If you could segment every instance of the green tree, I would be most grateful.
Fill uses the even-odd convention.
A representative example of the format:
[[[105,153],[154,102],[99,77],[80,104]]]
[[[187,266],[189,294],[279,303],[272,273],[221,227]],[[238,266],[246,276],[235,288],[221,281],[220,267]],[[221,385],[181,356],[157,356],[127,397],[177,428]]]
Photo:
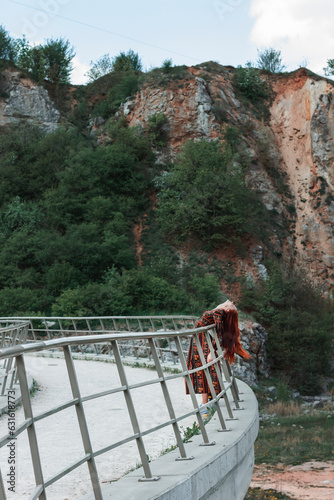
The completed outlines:
[[[258,50],[257,66],[259,69],[266,70],[272,73],[279,73],[284,71],[286,67],[282,62],[281,51],[276,50],[273,48],[266,48],[261,51]]]
[[[72,70],[71,62],[75,55],[74,47],[71,47],[69,40],[62,38],[56,39],[48,39],[43,47],[43,53],[45,58],[46,70],[46,78],[51,82],[58,85],[65,84],[70,82],[70,74]]]
[[[130,49],[127,53],[123,52],[120,52],[119,55],[115,56],[112,61],[112,69],[114,72],[121,71],[142,71],[142,63],[139,55]]]
[[[330,76],[334,74],[334,59],[328,59],[327,61],[327,65],[324,69],[325,74],[328,76]]]
[[[165,59],[162,64],[162,68],[164,73],[169,73],[171,70],[173,66],[173,63],[172,59]]]
[[[13,39],[10,37],[9,33],[5,30],[4,26],[0,25],[0,59],[3,59],[14,63],[16,56],[15,43]]]
[[[164,113],[161,112],[150,115],[148,118],[148,124],[147,131],[151,144],[158,148],[166,146],[167,138],[166,133],[166,129],[167,119]]]
[[[228,241],[236,241],[241,235],[249,230],[259,208],[259,202],[255,200],[253,193],[246,187],[242,168],[236,161],[228,145],[202,140],[198,142],[189,142],[185,144],[182,154],[178,162],[172,166],[170,172],[163,174],[157,181],[156,185],[160,190],[159,195],[158,216],[163,229],[176,237],[178,241],[193,237],[199,239],[209,246],[216,246]]]
[[[17,229],[24,228],[31,230],[39,226],[43,218],[42,212],[39,206],[34,203],[28,203],[21,200],[19,196],[16,196],[0,213],[0,231],[7,236]]]
[[[99,58],[96,62],[91,61],[90,65],[92,66],[91,68],[86,74],[89,80],[89,82],[92,82],[103,76],[112,72],[113,68],[113,62],[109,54],[105,54]]]
[[[125,102],[126,98],[132,96],[137,92],[138,88],[138,76],[134,71],[128,70],[129,71],[120,72],[116,73],[116,80],[111,88],[108,93],[107,101],[110,113],[115,113],[119,107],[122,102]]]
[[[253,67],[251,62],[247,62],[245,68],[238,66],[235,76],[235,80],[237,87],[251,102],[255,104],[261,100],[269,98],[269,89],[267,84],[265,80],[261,79],[259,74],[259,70]]]
[[[270,278],[258,285],[250,288],[246,286],[243,291],[241,307],[254,315],[257,320],[267,327],[269,334],[267,347],[274,369],[278,372],[283,372],[289,379],[292,385],[305,394],[315,394],[320,390],[321,377],[328,374],[332,350],[333,328],[333,313],[332,304],[324,299],[314,284],[302,271],[294,272],[273,265],[270,270]]]

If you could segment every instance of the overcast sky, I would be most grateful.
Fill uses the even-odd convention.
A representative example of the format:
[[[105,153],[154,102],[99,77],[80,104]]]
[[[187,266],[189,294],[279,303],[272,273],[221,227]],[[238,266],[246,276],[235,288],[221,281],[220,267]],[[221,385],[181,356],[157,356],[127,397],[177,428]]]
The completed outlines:
[[[15,37],[22,37],[24,33],[32,44],[42,43],[48,38],[64,37],[70,40],[76,51],[72,76],[73,83],[84,83],[86,79],[84,75],[90,69],[90,63],[108,52],[112,57],[123,51],[133,50],[139,54],[145,68],[161,66],[162,61],[172,58],[174,64],[192,65],[211,60],[217,61],[224,65],[244,65],[248,60],[256,61],[258,48],[272,47],[282,52],[283,61],[291,71],[306,63],[314,72],[322,74],[327,60],[334,57],[334,0],[239,0],[98,0],[0,0],[0,23]]]

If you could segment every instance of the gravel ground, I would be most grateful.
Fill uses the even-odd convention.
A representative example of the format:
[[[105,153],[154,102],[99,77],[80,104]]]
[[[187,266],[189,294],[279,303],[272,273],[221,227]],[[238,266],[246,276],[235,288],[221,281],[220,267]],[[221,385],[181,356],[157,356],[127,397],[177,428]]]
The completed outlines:
[[[75,409],[72,407],[36,423],[38,442],[45,481],[84,455]],[[132,434],[132,427],[127,413],[124,395],[120,393],[100,398],[84,403],[85,411],[93,449],[95,451]],[[72,398],[64,359],[54,358],[46,358],[26,355],[26,368],[39,385],[39,389],[32,398],[34,416]],[[116,364],[79,360],[74,360],[82,396],[113,388],[120,385]],[[133,390],[132,395],[141,430],[149,429],[169,418],[159,383]],[[141,461],[134,441],[100,456],[96,460],[100,481],[106,483],[117,479],[130,469],[134,468]],[[27,432],[23,432],[18,438],[15,444],[16,466],[15,493],[8,492],[8,500],[27,500],[33,489],[35,484],[31,463]],[[47,489],[47,500],[75,500],[91,490],[87,464],[84,464]],[[158,457],[161,452],[175,443],[174,435],[171,426],[144,438],[146,451],[151,459]],[[191,397],[185,395],[183,378],[167,382],[176,415],[192,409]],[[125,367],[129,384],[157,378],[156,372],[141,368]],[[0,463],[3,479],[7,490],[8,459],[9,449],[5,447],[0,451]],[[0,437],[7,433],[8,415],[3,415],[0,419]],[[24,419],[23,408],[16,408],[16,426]],[[182,429],[192,425],[195,420],[194,416],[183,421]]]
[[[266,490],[273,489],[299,500],[334,500],[334,462],[308,462],[300,465],[290,466],[283,464],[279,464],[275,466],[265,465],[256,465],[254,469],[254,474],[252,479],[251,488],[259,487]]]

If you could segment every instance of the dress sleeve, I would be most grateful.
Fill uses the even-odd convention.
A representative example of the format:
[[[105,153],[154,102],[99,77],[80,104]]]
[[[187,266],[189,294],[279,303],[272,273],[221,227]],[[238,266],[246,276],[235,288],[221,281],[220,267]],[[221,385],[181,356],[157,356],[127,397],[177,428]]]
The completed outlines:
[[[201,317],[196,321],[195,326],[196,328],[201,327],[207,326],[211,324],[214,324],[214,311],[212,310],[210,311],[205,311]]]

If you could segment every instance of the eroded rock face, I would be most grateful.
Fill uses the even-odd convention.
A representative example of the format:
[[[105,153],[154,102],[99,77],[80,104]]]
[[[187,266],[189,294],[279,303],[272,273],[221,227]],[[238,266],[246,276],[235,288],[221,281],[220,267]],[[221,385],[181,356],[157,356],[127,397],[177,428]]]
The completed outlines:
[[[257,323],[245,322],[240,324],[240,329],[243,348],[251,355],[251,359],[244,361],[241,357],[237,356],[236,360],[233,366],[234,374],[245,382],[250,385],[256,386],[259,374],[267,378],[269,377],[269,370],[270,372],[266,349],[266,345],[268,334],[262,326]]]
[[[294,198],[295,224],[292,228],[294,243],[295,265],[300,266],[309,271],[311,276],[329,293],[333,288],[334,280],[333,268],[334,256],[334,198],[333,194],[334,170],[334,106],[332,102],[333,85],[323,79],[315,79],[307,74],[306,70],[302,70],[283,79],[276,79],[274,86],[276,97],[271,109],[271,128],[275,136],[275,140],[282,157],[281,167],[288,175],[290,189]]]
[[[137,94],[133,100],[128,100],[123,106],[123,112],[130,126],[137,126],[146,127],[148,123],[148,118],[157,113],[164,113],[167,119],[166,129],[168,142],[164,151],[157,151],[159,161],[166,162],[173,160],[186,140],[194,140],[202,138],[213,140],[219,136],[219,127],[213,109],[213,103],[207,82],[197,75],[198,71],[192,74],[189,68],[189,78],[180,83],[170,82],[167,88],[158,88],[147,86]]]
[[[60,117],[60,113],[55,107],[48,94],[47,90],[42,87],[33,84],[33,82],[20,76],[20,72],[7,70],[3,72],[1,83],[1,89],[3,97],[0,101],[0,126],[11,124],[18,124],[22,122],[26,122],[34,124],[41,127],[46,131],[50,132],[55,130]]]
[[[239,130],[239,143],[244,149],[251,161],[246,172],[247,183],[261,198],[268,212],[276,217],[276,224],[285,229],[279,236],[275,228],[270,238],[271,249],[288,263],[307,270],[312,278],[327,293],[331,293],[334,283],[334,108],[332,97],[333,86],[329,81],[309,75],[305,69],[286,75],[271,77],[275,97],[271,106],[269,123],[262,123],[250,109],[245,107],[236,97],[233,82],[233,71],[221,67],[212,73],[207,73],[204,67],[188,68],[188,78],[175,82],[171,81],[164,89],[148,85],[131,100],[124,104],[124,114],[130,126],[139,125],[145,130],[150,115],[163,111],[167,119],[167,146],[158,152],[158,161],[163,163],[173,161],[186,140],[197,140],[201,138],[218,140],[227,124]],[[232,256],[237,275],[243,274],[255,280],[268,276],[263,263],[253,261],[252,250],[256,242],[251,240],[249,248],[249,257],[241,260]],[[285,182],[278,186],[277,175]],[[262,250],[268,257],[267,248]]]

